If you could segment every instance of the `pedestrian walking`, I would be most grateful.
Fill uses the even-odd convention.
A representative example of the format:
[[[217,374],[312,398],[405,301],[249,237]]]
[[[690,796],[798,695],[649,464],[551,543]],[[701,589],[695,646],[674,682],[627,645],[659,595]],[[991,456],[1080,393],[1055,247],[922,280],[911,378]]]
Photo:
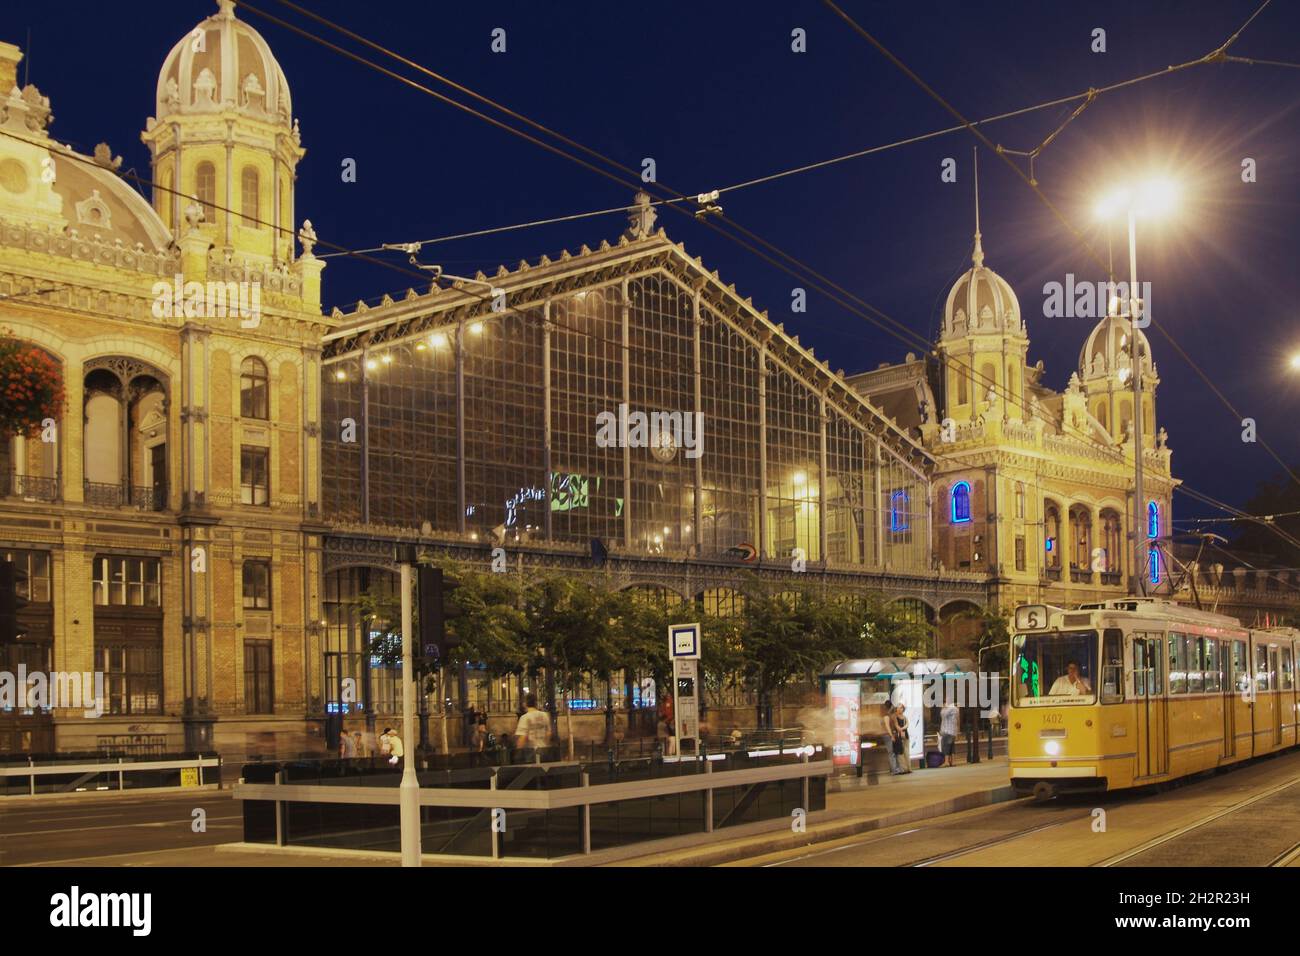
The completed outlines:
[[[940,713],[940,749],[947,766],[953,766],[953,757],[954,745],[957,734],[958,710],[955,701],[949,700],[943,706]]]
[[[357,758],[362,758],[366,756],[366,749],[362,732],[358,731],[353,734],[354,740],[354,756]]]
[[[517,746],[521,752],[521,761],[525,763],[533,762],[536,756],[550,746],[551,727],[550,716],[538,708],[536,695],[529,693],[526,698],[526,711],[520,716],[515,732]]]
[[[396,732],[389,727],[386,731],[388,751],[388,764],[395,766],[400,766],[404,757],[404,747],[401,738]]]
[[[356,751],[356,743],[354,737],[344,730],[340,735],[339,752],[340,759],[353,759],[357,756]]]

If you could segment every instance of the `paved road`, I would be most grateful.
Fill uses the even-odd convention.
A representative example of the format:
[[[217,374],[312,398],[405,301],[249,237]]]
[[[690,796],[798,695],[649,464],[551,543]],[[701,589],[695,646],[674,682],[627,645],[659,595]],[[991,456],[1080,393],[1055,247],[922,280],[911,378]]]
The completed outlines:
[[[1163,792],[1147,791],[1096,798],[1063,798],[1040,805],[1023,799],[808,847],[760,856],[728,865],[747,866],[1189,866],[1300,866],[1300,754],[1293,753],[1173,787]]]
[[[89,861],[122,854],[156,851],[176,851],[181,855],[218,844],[242,839],[241,809],[228,790],[193,790],[179,793],[127,795],[95,795],[37,800],[7,800],[0,804],[0,865]],[[194,832],[195,809],[206,811],[206,832]]]

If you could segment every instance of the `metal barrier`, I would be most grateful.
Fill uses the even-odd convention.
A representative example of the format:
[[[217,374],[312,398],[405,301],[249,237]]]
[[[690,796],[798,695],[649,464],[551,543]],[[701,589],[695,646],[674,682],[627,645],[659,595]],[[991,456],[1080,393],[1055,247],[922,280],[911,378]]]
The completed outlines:
[[[116,787],[109,785],[95,785],[94,792],[133,789],[154,789],[143,787],[128,786],[127,774],[156,774],[159,780],[171,778],[171,771],[176,771],[176,783],[161,783],[158,787],[192,786],[205,787],[205,769],[217,769],[212,781],[220,788],[220,755],[206,756],[197,755],[172,759],[136,761],[119,756],[116,762],[92,761],[61,763],[40,766],[30,757],[27,766],[0,766],[0,797],[13,795],[8,783],[14,779],[29,778],[23,796],[38,796],[37,778],[68,777],[72,779],[54,783],[46,793],[86,792],[92,789],[87,784],[96,778],[116,779]],[[185,770],[194,770],[194,784],[185,784],[184,775]]]
[[[498,860],[506,856],[504,828],[497,825],[507,813],[523,815],[526,823],[511,830],[518,856],[541,856],[556,860],[593,853],[593,819],[598,816],[606,828],[600,839],[607,849],[684,833],[705,833],[742,823],[789,818],[792,809],[814,812],[825,808],[825,784],[833,769],[829,759],[810,760],[806,753],[797,759],[766,766],[714,771],[716,759],[684,762],[673,776],[596,784],[590,781],[597,768],[560,764],[487,768],[458,772],[464,786],[421,787],[419,794],[425,853],[454,853],[462,848],[470,854]],[[393,846],[400,792],[395,780],[379,786],[341,783],[285,783],[285,770],[276,768],[273,782],[252,783],[241,778],[234,788],[234,798],[245,801],[245,841],[287,846],[291,843],[375,849]],[[661,814],[657,826],[651,823],[646,800],[674,801],[672,810]],[[611,833],[607,822],[621,814],[638,817],[636,824]],[[290,835],[291,811],[310,833],[306,838]],[[547,783],[549,772],[573,779],[571,785]],[[314,812],[312,820],[305,820],[304,805],[333,805]],[[518,838],[531,827],[535,836]]]

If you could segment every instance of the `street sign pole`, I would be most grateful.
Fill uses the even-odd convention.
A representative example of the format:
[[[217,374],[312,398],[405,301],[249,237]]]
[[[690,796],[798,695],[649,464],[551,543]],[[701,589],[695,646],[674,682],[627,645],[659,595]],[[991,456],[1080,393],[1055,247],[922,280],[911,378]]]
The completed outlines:
[[[698,673],[700,653],[700,623],[669,626],[669,649],[673,669],[674,733],[677,755],[684,755],[683,743],[690,740],[692,752],[698,754],[700,749],[699,708],[700,682]]]
[[[412,654],[413,613],[412,608],[412,565],[404,560],[400,566],[402,629],[403,730],[402,737],[404,745],[403,772],[399,791],[401,848],[402,867],[421,867],[421,843],[419,797],[419,784],[414,765],[415,753],[412,746],[415,733],[415,691]]]

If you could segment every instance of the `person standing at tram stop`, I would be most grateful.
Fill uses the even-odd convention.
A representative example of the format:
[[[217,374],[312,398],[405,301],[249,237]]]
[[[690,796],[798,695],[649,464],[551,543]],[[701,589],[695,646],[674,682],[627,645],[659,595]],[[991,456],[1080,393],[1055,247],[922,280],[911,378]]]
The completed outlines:
[[[946,766],[953,767],[953,755],[955,739],[957,735],[958,711],[955,701],[947,700],[941,709],[940,716],[940,751],[945,760]]]
[[[1067,673],[1056,679],[1049,692],[1049,696],[1079,696],[1093,693],[1088,681],[1080,675],[1078,662],[1070,659],[1067,663]]]
[[[910,761],[908,724],[905,712],[905,705],[901,703],[896,706],[891,714],[889,726],[891,738],[891,774],[911,774]]]

